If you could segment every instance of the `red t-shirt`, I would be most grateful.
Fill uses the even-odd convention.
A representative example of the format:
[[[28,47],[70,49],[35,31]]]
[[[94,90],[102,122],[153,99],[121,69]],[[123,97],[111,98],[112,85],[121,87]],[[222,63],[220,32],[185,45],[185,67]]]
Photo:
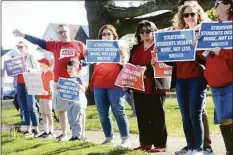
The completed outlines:
[[[17,83],[22,84],[26,83],[25,82],[24,79],[23,74],[19,74],[18,76]]]
[[[90,84],[91,89],[93,86],[101,88],[118,88],[114,84],[118,75],[122,68],[121,65],[112,63],[99,63],[94,65],[94,69]]]
[[[46,41],[46,49],[54,54],[55,65],[54,68],[54,77],[55,75],[54,81],[57,82],[58,82],[59,77],[67,78],[69,77],[66,67],[68,62],[71,58],[84,59],[84,57],[83,53],[86,49],[85,45],[82,42],[78,41],[67,42],[57,41]]]
[[[47,71],[45,74],[44,71],[41,75],[42,80],[44,89],[46,91],[50,91],[51,90],[50,85],[49,81],[50,82],[52,79],[53,81],[53,73],[51,71]],[[40,95],[40,98],[45,99],[51,99],[51,95]]]
[[[148,49],[144,50],[144,44],[140,44],[135,50],[132,57],[132,64],[142,66],[150,65],[151,63],[151,58],[152,60],[151,54],[151,50],[153,50],[154,46],[154,44],[149,47]],[[136,91],[141,93],[150,94],[156,94],[165,93],[168,91],[166,90],[155,90],[157,89],[153,86],[153,82],[154,78],[152,74],[151,76],[146,70],[144,74],[145,77],[144,80],[145,91],[135,90]]]

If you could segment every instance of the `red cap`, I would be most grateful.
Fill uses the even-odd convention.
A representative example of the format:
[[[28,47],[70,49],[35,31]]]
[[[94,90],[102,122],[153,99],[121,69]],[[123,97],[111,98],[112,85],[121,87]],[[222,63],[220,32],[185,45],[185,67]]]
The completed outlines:
[[[51,66],[51,61],[49,59],[43,58],[42,59],[37,62],[39,62],[45,64],[49,66]]]

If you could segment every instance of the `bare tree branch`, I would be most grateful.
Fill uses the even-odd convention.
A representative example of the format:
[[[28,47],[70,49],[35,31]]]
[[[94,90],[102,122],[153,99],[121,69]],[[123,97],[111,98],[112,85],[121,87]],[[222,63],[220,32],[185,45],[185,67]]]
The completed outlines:
[[[146,3],[138,7],[119,7],[112,4],[114,3],[107,4],[104,6],[105,8],[106,13],[111,17],[118,19],[132,18],[138,16],[139,16],[152,12],[160,10],[170,10],[177,6],[175,6],[171,3],[165,0],[151,0]]]

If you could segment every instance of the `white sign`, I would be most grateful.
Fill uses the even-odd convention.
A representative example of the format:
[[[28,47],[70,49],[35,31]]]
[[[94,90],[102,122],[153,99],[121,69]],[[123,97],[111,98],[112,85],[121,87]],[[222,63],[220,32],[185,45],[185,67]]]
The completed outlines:
[[[43,84],[41,76],[41,72],[32,72],[34,73],[25,72],[24,74],[23,72],[24,79],[27,89],[28,94],[31,95],[45,95],[45,91],[43,85]]]

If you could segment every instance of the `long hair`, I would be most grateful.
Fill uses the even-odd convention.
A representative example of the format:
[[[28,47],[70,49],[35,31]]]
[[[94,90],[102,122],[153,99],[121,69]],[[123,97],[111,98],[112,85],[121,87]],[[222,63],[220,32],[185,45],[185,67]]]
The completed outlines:
[[[139,22],[136,28],[136,32],[135,36],[137,40],[137,42],[138,44],[142,43],[141,37],[140,34],[141,29],[144,27],[148,30],[149,30],[153,32],[158,30],[156,26],[153,22],[147,20],[143,20]]]
[[[114,37],[114,40],[118,40],[118,35],[116,31],[116,28],[112,25],[108,25],[110,24],[106,25],[105,25],[100,28],[98,35],[98,39],[102,39],[102,31],[103,33],[104,29],[107,29],[111,31]]]
[[[233,0],[223,0],[222,4],[223,3],[225,5],[230,4],[230,7],[228,11],[228,17],[233,17]]]
[[[210,21],[210,20],[207,15],[204,11],[199,4],[186,4],[188,5],[183,5],[179,7],[178,12],[179,13],[176,13],[172,20],[173,24],[173,28],[174,27],[178,29],[182,29],[187,28],[187,26],[183,18],[184,10],[185,12],[186,8],[192,8],[196,10],[198,15],[198,19],[197,24],[199,24],[203,21]]]

